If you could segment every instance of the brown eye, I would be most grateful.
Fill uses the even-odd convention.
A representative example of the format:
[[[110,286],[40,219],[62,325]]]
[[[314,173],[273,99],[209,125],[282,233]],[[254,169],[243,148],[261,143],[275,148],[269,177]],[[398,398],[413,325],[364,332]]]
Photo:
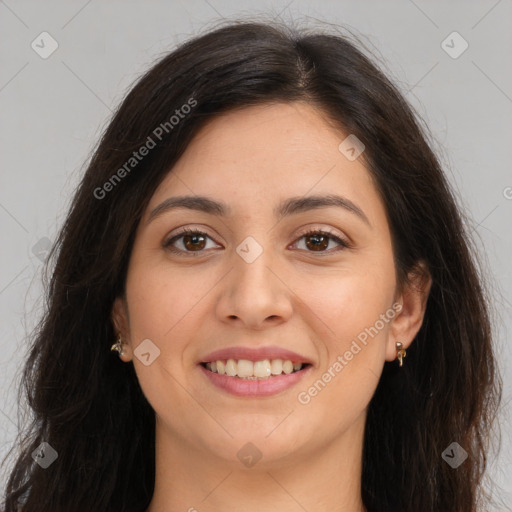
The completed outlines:
[[[204,236],[200,234],[194,234],[190,235],[183,235],[183,243],[187,250],[195,250],[199,249],[200,250],[204,248],[206,244]]]
[[[346,248],[350,247],[349,243],[328,232],[320,230],[312,230],[302,235],[299,240],[305,239],[305,250],[308,252],[313,252],[330,254]],[[333,241],[341,247],[330,250],[326,250],[332,241]]]
[[[212,240],[210,236],[203,232],[189,229],[184,229],[178,234],[174,236],[163,244],[163,247],[174,253],[187,256],[200,256],[207,248],[208,239]],[[306,239],[305,249],[300,249],[310,252],[315,252],[321,254],[330,254],[346,248],[350,247],[349,243],[330,233],[320,230],[312,230],[302,235],[298,240]],[[340,247],[327,250],[331,242],[335,242]]]
[[[329,237],[321,234],[312,234],[314,235],[309,235],[303,238],[308,239],[310,243],[306,242],[306,246],[310,249],[315,251],[322,250],[327,248],[329,244]]]
[[[206,247],[208,239],[212,239],[205,233],[200,231],[188,229],[184,229],[180,233],[163,243],[163,247],[175,253],[196,256],[201,254]]]

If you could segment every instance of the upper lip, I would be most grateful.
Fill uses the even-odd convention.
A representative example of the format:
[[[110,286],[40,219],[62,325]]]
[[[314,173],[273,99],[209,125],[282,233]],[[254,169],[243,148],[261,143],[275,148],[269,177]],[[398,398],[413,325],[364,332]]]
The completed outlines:
[[[309,359],[295,352],[276,346],[271,346],[258,348],[238,346],[221,349],[210,353],[202,358],[199,362],[204,363],[220,360],[224,360],[233,359],[237,360],[244,359],[255,362],[267,359],[276,359],[289,360],[295,363],[312,364]]]

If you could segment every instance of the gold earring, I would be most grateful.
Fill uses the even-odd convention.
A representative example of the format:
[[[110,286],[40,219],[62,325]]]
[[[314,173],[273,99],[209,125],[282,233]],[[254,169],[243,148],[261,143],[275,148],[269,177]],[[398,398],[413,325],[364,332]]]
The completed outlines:
[[[110,350],[113,351],[118,351],[120,358],[123,354],[124,355],[123,345],[121,336],[119,333],[117,341],[112,345]]]
[[[406,351],[403,347],[403,344],[399,342],[396,342],[397,351],[397,355],[399,362],[399,366],[402,367],[403,365],[403,358],[407,357],[406,356]]]

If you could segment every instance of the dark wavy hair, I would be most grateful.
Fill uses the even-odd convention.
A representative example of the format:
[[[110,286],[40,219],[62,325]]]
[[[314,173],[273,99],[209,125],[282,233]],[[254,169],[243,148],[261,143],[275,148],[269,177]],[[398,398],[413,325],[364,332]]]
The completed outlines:
[[[493,325],[483,274],[476,259],[462,207],[458,204],[432,148],[431,135],[396,87],[349,36],[255,20],[231,21],[192,38],[158,60],[133,86],[112,117],[76,191],[68,215],[50,254],[52,277],[46,280],[45,312],[33,335],[20,387],[32,411],[31,425],[18,435],[16,459],[8,480],[4,503],[5,511],[44,512],[145,510],[153,495],[155,472],[155,416],[141,389],[132,364],[121,364],[110,348],[116,337],[110,316],[115,297],[123,296],[128,263],[137,226],[152,194],[203,125],[221,113],[267,103],[304,101],[313,106],[342,133],[354,134],[366,145],[363,160],[373,178],[387,212],[399,285],[424,260],[433,279],[423,324],[407,353],[406,365],[398,371],[395,365],[387,362],[368,410],[363,452],[362,499],[368,511],[433,512],[475,512],[489,496],[483,484],[487,458],[501,395],[502,383],[493,351]],[[31,453],[44,441],[59,453],[55,462],[45,470],[35,463]],[[443,451],[455,440],[470,456],[455,470],[442,459]],[[117,172],[151,136],[156,146],[127,173]],[[154,132],[186,103],[194,107],[158,139]]]

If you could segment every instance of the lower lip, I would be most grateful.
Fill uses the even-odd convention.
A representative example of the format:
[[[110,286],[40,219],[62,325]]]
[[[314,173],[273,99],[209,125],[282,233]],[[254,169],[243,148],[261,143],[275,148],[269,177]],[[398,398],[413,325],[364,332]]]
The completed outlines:
[[[262,397],[275,395],[288,389],[295,385],[311,369],[311,365],[299,371],[288,374],[282,374],[278,376],[272,376],[267,379],[257,380],[249,380],[236,377],[232,377],[212,372],[201,365],[199,367],[212,384],[224,391],[236,396],[249,397]]]

